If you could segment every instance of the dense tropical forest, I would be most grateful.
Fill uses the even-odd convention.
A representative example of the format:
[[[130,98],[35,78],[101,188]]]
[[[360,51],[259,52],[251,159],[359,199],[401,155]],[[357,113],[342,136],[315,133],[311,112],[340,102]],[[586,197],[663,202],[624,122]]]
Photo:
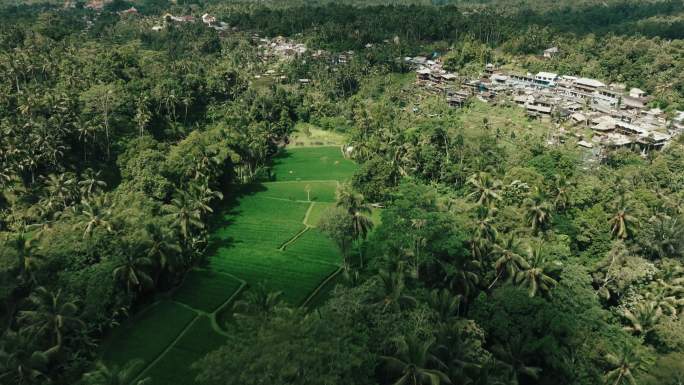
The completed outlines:
[[[96,9],[80,2],[0,2],[0,384],[122,384],[217,385],[240,384],[612,384],[676,385],[684,381],[684,142],[676,136],[662,151],[611,150],[598,161],[572,142],[549,142],[549,130],[564,123],[529,119],[514,106],[474,101],[460,110],[448,107],[440,96],[421,92],[404,56],[439,56],[447,67],[464,74],[479,74],[487,63],[527,70],[572,73],[641,88],[652,97],[648,104],[671,117],[684,108],[684,2],[673,0],[544,1],[211,1],[113,0]],[[266,56],[260,39],[277,35],[306,45],[307,51],[287,60]],[[563,54],[541,61],[539,53],[553,45]],[[207,28],[203,13],[226,23],[220,28]],[[193,15],[195,22],[175,22],[170,16]]]

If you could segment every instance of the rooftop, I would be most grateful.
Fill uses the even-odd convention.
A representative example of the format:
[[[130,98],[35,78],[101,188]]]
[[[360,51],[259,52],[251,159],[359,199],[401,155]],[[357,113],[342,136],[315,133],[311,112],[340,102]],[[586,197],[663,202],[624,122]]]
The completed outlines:
[[[596,88],[605,87],[605,84],[597,80],[588,78],[579,78],[575,80],[576,85],[577,84]]]
[[[538,73],[537,73],[536,77],[541,78],[549,78],[554,79],[558,77],[558,74],[549,72],[540,72]]]

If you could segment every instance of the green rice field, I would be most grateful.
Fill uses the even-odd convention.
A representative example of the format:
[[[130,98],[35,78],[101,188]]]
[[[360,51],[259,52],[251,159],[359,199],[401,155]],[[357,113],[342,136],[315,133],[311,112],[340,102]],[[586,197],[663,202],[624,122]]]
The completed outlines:
[[[336,245],[326,235],[315,229],[310,229],[303,234],[293,243],[286,248],[285,253],[295,258],[300,258],[320,262],[329,263],[335,265],[339,263],[340,255]]]
[[[293,149],[276,158],[274,162],[274,171],[277,181],[294,181],[333,180],[342,181],[350,178],[356,169],[356,164],[352,161],[344,158],[339,147],[309,147]]]
[[[275,181],[247,187],[214,218],[209,250],[204,267],[188,272],[183,283],[169,297],[150,306],[112,332],[103,345],[102,357],[105,362],[121,364],[138,357],[146,364],[140,369],[140,377],[151,377],[153,385],[193,385],[196,374],[190,365],[224,343],[226,330],[222,326],[231,319],[232,310],[230,304],[242,292],[262,282],[271,290],[283,292],[284,300],[295,306],[302,305],[310,297],[314,298],[306,305],[318,305],[324,301],[335,279],[322,285],[339,270],[342,260],[336,245],[315,227],[328,209],[334,206],[336,189],[339,183],[350,178],[357,166],[343,157],[339,147],[303,147],[288,150],[274,160]]]
[[[223,304],[239,289],[241,282],[230,276],[212,271],[202,270],[194,270],[187,274],[183,283],[175,292],[172,298],[176,301],[198,310],[210,313],[214,312]]]
[[[216,332],[212,327],[210,318],[206,316],[200,316],[193,322],[191,326],[186,332],[168,352],[153,366],[147,371],[143,375],[152,379],[151,385],[193,384],[197,373],[190,367],[192,363],[203,357],[206,353],[219,347],[224,343],[226,337]]]
[[[315,202],[312,206],[309,212],[309,216],[307,217],[306,224],[312,227],[317,227],[319,223],[324,216],[328,211],[333,209],[335,205],[333,203]]]
[[[196,316],[195,312],[179,304],[169,301],[161,301],[151,306],[116,329],[104,345],[103,361],[123,365],[131,359],[140,359],[147,365],[156,359],[176,338],[183,330]]]
[[[313,202],[334,202],[336,198],[336,190],[338,185],[337,181],[311,181],[304,183],[300,181],[285,181],[281,182],[271,182],[263,184],[266,189],[260,196],[285,199],[289,200]]]

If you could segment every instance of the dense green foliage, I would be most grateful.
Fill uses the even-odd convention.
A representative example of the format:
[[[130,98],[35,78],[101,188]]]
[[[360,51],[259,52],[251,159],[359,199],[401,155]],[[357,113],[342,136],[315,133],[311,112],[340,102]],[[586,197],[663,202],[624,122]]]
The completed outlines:
[[[627,150],[610,151],[603,162],[594,162],[574,146],[548,143],[549,123],[529,122],[510,106],[476,103],[457,112],[411,85],[413,76],[401,57],[418,54],[441,56],[449,69],[475,74],[488,61],[530,71],[555,70],[643,87],[668,114],[684,107],[684,8],[681,1],[538,2],[499,6],[500,1],[407,1],[392,5],[370,2],[237,2],[169,3],[149,0],[135,3],[139,15],[116,14],[132,4],[115,0],[100,11],[51,5],[2,5],[0,15],[0,384],[142,384],[148,375],[155,383],[183,384],[461,384],[677,384],[684,374],[684,215],[684,146],[680,139],[645,157]],[[277,62],[262,58],[252,33],[287,36],[307,44],[310,51],[296,59]],[[334,131],[345,138],[345,147],[297,147],[290,141],[296,124]],[[200,23],[172,23],[161,19],[165,12],[198,16],[208,11],[235,28],[219,32]],[[549,61],[534,56],[553,44],[563,52]],[[334,57],[346,50],[355,50],[346,64],[337,63]],[[344,271],[323,288],[319,285],[341,266]],[[271,68],[284,78],[263,76]]]

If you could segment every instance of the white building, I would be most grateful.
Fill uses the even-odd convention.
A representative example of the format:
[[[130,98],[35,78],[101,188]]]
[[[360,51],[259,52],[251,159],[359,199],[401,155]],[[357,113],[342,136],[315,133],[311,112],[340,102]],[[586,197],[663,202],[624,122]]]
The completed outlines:
[[[211,25],[216,22],[216,18],[212,16],[211,16],[207,13],[206,13],[202,15],[202,20],[204,24]]]
[[[545,50],[544,49],[543,56],[546,58],[551,58],[555,56],[560,53],[560,50],[556,47],[552,47]]]
[[[643,98],[646,96],[646,92],[638,88],[631,88],[629,92],[629,96],[633,98]]]

